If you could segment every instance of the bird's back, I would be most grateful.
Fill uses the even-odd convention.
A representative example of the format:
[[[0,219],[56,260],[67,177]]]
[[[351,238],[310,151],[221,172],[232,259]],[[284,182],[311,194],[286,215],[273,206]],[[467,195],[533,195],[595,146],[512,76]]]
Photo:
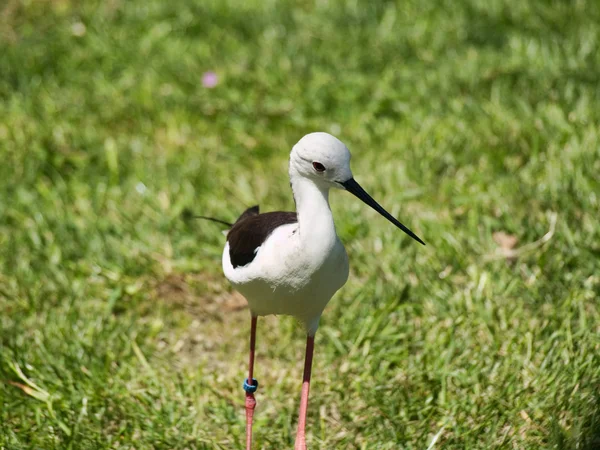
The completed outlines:
[[[232,227],[228,234],[229,251],[231,263],[234,268],[244,266],[251,263],[254,259],[259,249],[263,244],[276,229],[283,225],[297,223],[297,214],[294,212],[285,212],[279,211],[260,214],[258,205],[246,210],[237,220]]]

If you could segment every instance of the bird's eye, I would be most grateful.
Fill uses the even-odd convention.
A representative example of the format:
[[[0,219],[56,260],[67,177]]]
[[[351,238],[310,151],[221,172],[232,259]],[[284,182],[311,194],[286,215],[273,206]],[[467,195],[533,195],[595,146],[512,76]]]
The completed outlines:
[[[326,169],[321,163],[317,162],[313,162],[312,164],[314,169],[318,172],[324,172]]]

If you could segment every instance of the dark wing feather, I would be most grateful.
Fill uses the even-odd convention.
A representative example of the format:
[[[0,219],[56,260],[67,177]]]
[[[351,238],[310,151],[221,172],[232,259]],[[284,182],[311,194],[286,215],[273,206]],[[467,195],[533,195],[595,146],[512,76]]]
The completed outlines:
[[[259,205],[255,205],[245,210],[238,218],[235,223],[236,223],[240,222],[248,217],[255,216],[259,215]]]
[[[294,212],[271,212],[258,214],[258,207],[253,207],[244,212],[236,222],[228,233],[228,238],[230,258],[233,267],[243,266],[252,262],[256,254],[255,252],[271,234],[274,230],[280,226],[297,222],[297,214]]]

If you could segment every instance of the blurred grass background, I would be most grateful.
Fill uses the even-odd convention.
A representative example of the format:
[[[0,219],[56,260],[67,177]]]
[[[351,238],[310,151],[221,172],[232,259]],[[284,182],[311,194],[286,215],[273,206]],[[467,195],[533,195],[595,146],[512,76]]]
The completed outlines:
[[[285,169],[290,148],[304,133],[319,130],[335,133],[353,152],[354,173],[361,184],[428,243],[424,249],[343,192],[331,195],[338,230],[351,258],[351,279],[325,311],[317,343],[309,421],[309,448],[411,449],[438,448],[600,449],[600,204],[600,4],[596,1],[436,0],[430,1],[139,1],[4,0],[0,5],[0,401],[0,449],[157,448],[184,449],[243,448],[244,419],[242,381],[246,368],[249,322],[244,300],[229,288],[219,269],[223,239],[218,226],[186,219],[188,211],[232,220],[246,207],[259,202],[263,211],[294,208]],[[257,376],[261,383],[255,426],[256,449],[291,448],[295,429],[304,346],[303,330],[289,317],[259,320]],[[203,86],[203,76],[214,71],[218,85]]]

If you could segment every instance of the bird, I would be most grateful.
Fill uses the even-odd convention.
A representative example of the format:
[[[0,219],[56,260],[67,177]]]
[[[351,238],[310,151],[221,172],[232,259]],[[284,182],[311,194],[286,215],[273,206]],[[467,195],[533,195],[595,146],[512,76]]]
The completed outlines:
[[[304,326],[306,333],[306,347],[295,446],[295,450],[306,450],[306,424],[315,337],[323,311],[333,296],[347,281],[349,274],[349,259],[345,249],[337,234],[329,201],[329,194],[331,189],[346,190],[361,200],[419,243],[425,245],[419,237],[390,214],[366,192],[354,178],[350,166],[351,155],[345,143],[325,132],[315,132],[303,136],[292,148],[289,159],[289,178],[296,208],[296,212],[279,211],[260,213],[258,206],[248,207],[233,224],[204,216],[199,217],[223,223],[230,227],[225,233],[227,237],[222,256],[222,268],[231,285],[246,298],[251,316],[248,377],[244,381],[246,417],[246,449],[250,450],[252,445],[252,423],[256,400],[254,395],[259,385],[254,376],[257,320],[259,316],[276,315],[294,316]]]

